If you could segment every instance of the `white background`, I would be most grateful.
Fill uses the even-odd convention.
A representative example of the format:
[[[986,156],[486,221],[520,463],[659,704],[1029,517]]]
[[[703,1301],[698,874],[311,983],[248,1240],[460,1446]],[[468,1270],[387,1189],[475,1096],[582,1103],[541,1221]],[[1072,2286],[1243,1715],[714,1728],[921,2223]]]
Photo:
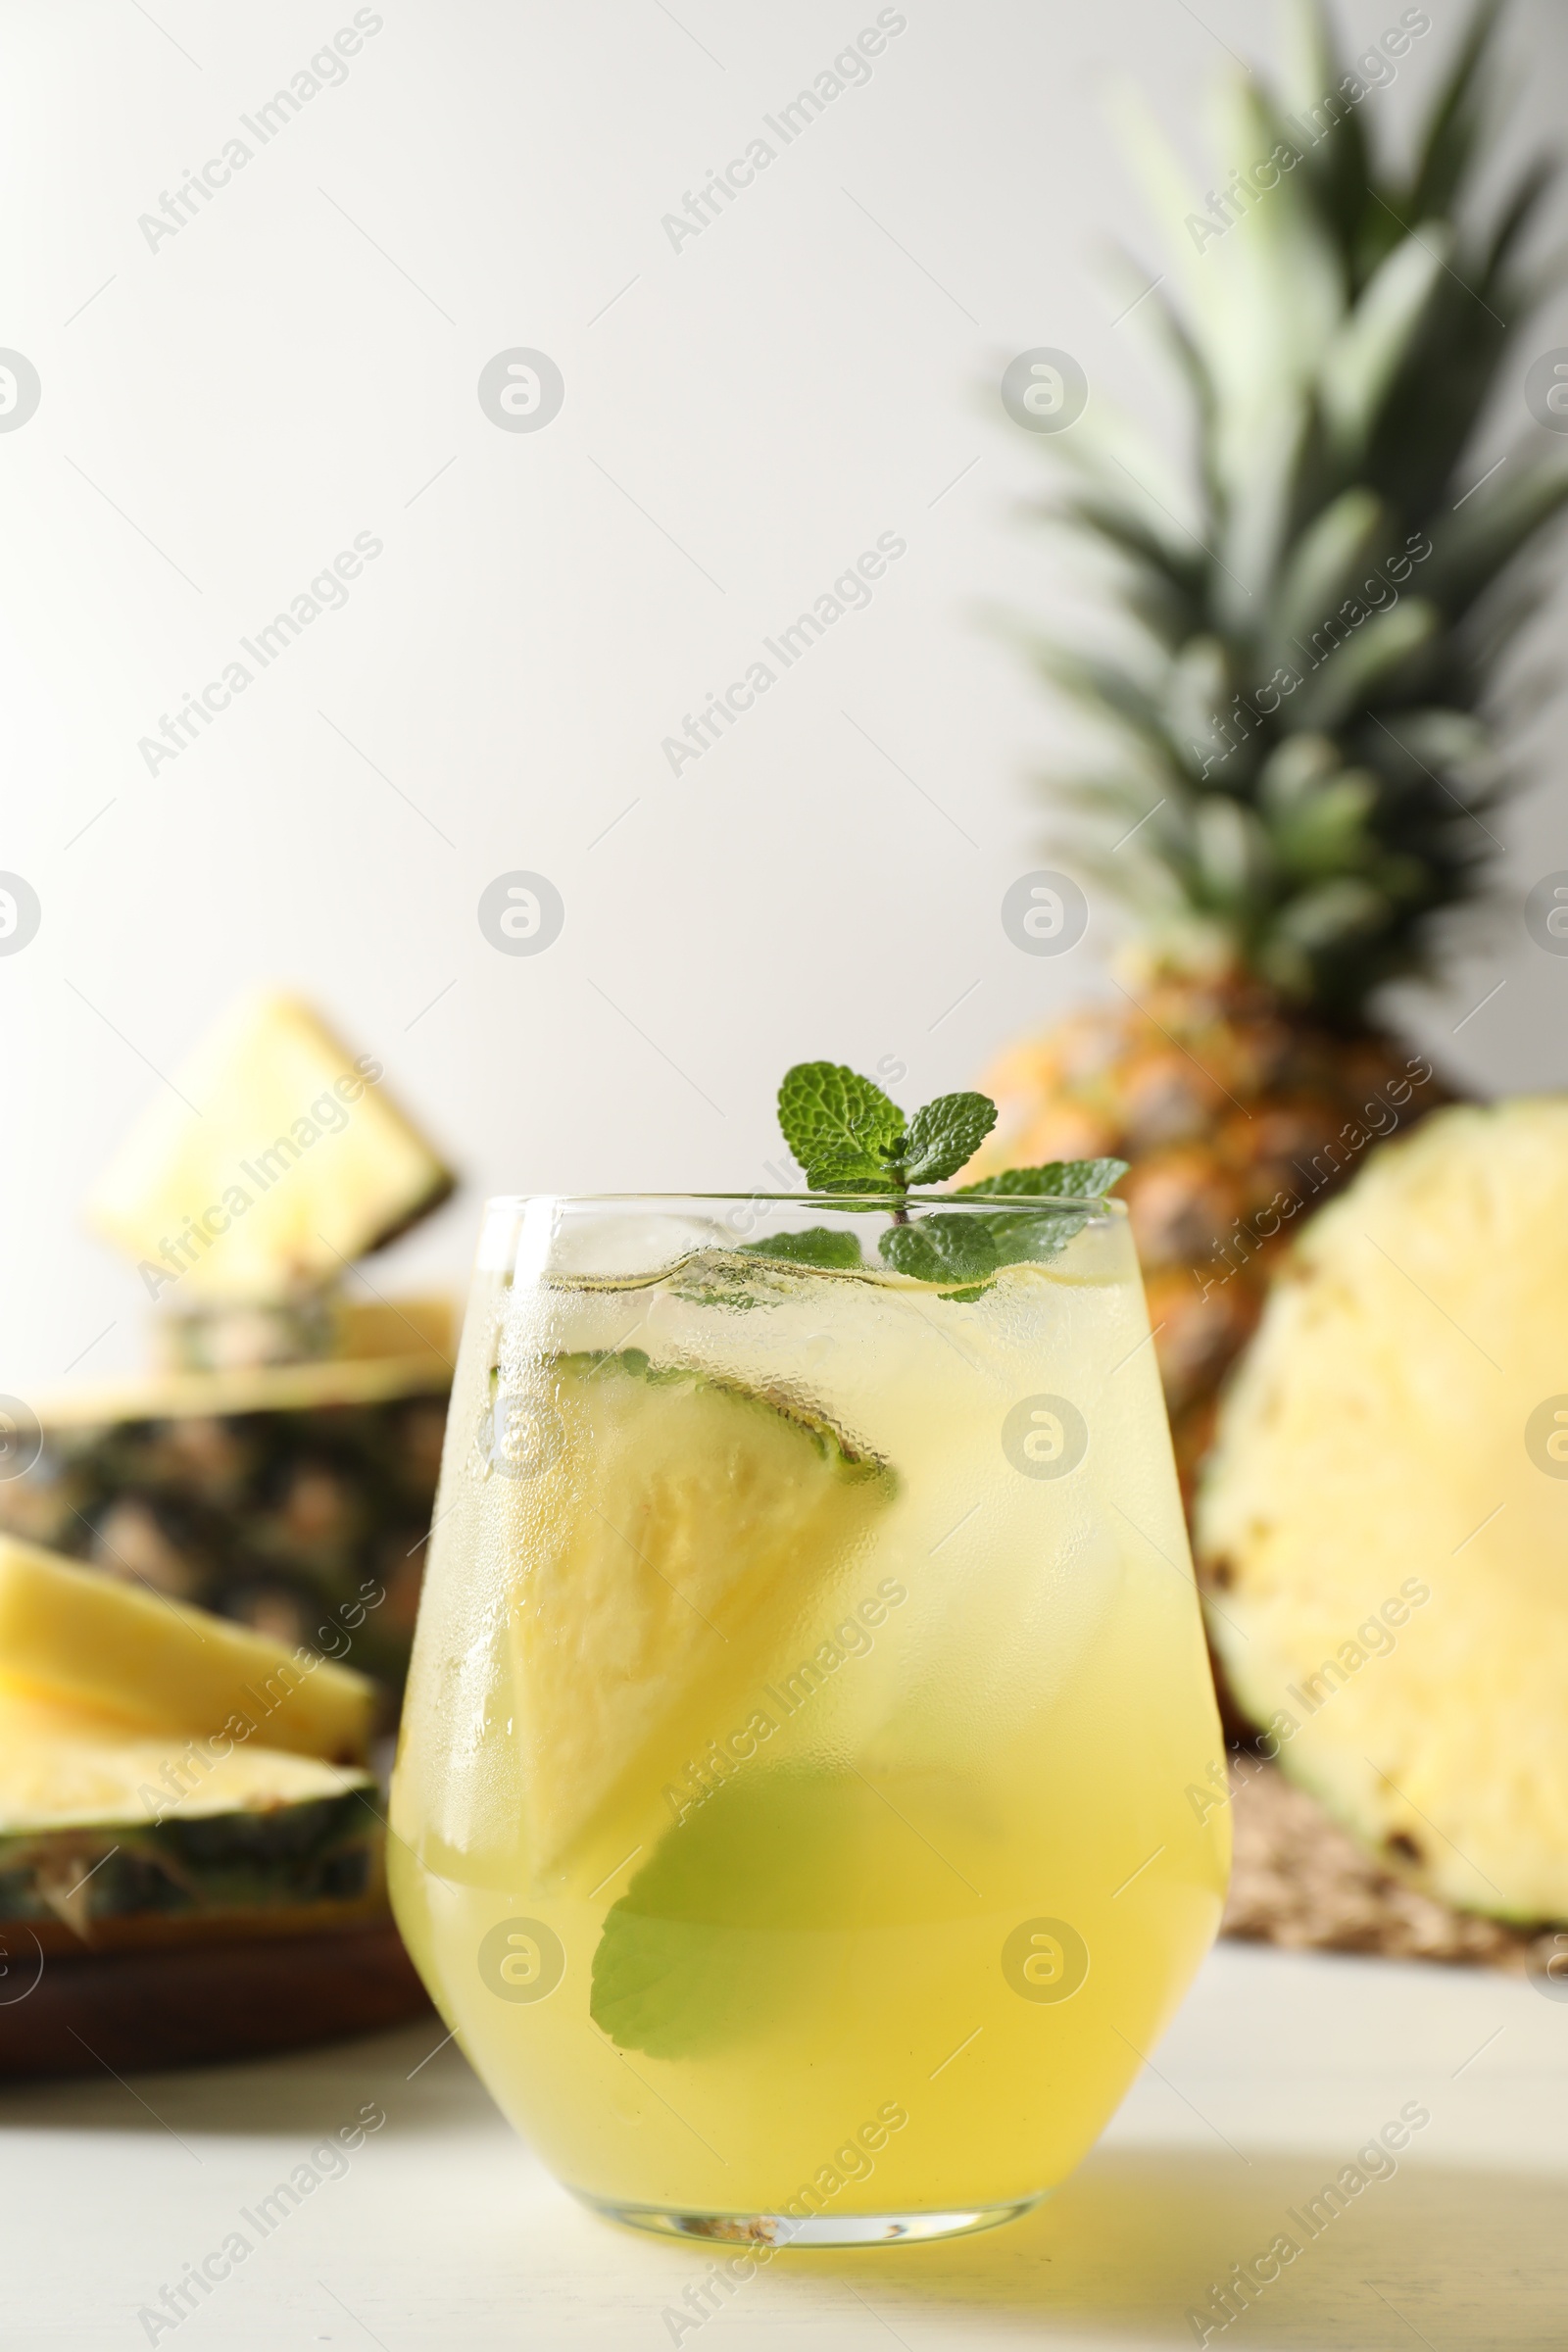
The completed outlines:
[[[466,1191],[375,1279],[462,1278],[485,1190],[751,1186],[775,1146],[770,1095],[790,1058],[903,1059],[906,1101],[971,1080],[1002,1042],[1095,987],[1115,917],[1098,905],[1084,945],[1058,962],[1020,956],[999,926],[1002,893],[1050,844],[1039,791],[1062,724],[986,613],[1071,614],[1061,553],[1017,515],[1042,479],[1042,446],[1007,423],[994,390],[1006,359],[1041,343],[1077,354],[1096,397],[1172,415],[1103,254],[1120,237],[1153,269],[1158,249],[1111,124],[1113,87],[1130,80],[1200,167],[1202,98],[1236,54],[1273,55],[1273,16],[1247,0],[907,2],[907,30],[706,233],[673,252],[660,221],[875,18],[874,5],[572,0],[571,7],[385,0],[381,31],[200,214],[153,252],[136,222],[352,19],[340,0],[228,10],[191,0],[6,0],[0,102],[0,197],[8,231],[0,337],[40,370],[41,408],[0,446],[4,615],[0,855],[42,898],[39,936],[1,965],[0,1380],[20,1392],[136,1363],[146,1308],[135,1277],[80,1230],[78,1201],[122,1130],[220,1006],[257,979],[297,986],[368,1051],[466,1174]],[[1487,1090],[1560,1082],[1567,966],[1531,947],[1517,912],[1523,888],[1568,858],[1561,755],[1549,715],[1523,736],[1537,783],[1501,825],[1511,845],[1497,919],[1407,1020],[1461,1080]],[[714,750],[673,779],[660,742],[886,530],[908,555]],[[193,747],[150,776],[136,744],[363,531],[385,554]],[[1523,0],[1509,35],[1521,88],[1515,150],[1562,118],[1568,21],[1557,0]],[[497,955],[474,917],[485,883],[511,868],[543,870],[564,895],[565,931],[536,959]],[[564,371],[565,407],[544,432],[498,431],[474,392],[484,362],[514,345],[542,347]],[[1459,8],[1433,0],[1434,26],[1364,118],[1395,136],[1459,25]],[[1568,334],[1561,309],[1525,334],[1476,473],[1531,427],[1518,390],[1529,359]],[[1357,47],[1397,19],[1394,0],[1354,0]]]

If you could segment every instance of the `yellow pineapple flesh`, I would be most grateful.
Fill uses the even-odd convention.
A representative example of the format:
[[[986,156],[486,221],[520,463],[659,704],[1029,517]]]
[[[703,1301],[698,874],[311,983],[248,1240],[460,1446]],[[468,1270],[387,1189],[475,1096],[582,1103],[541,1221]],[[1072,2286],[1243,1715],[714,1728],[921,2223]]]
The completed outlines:
[[[454,1180],[434,1151],[386,1094],[381,1064],[368,1055],[355,1056],[309,1005],[283,995],[261,991],[235,1004],[201,1041],[172,1087],[155,1096],[91,1195],[88,1213],[97,1230],[137,1260],[149,1294],[165,1306],[276,1305],[310,1296],[335,1281],[350,1262],[395,1238],[451,1193]]]
[[[1568,1097],[1448,1108],[1383,1152],[1306,1231],[1284,1273],[1226,1402],[1200,1498],[1198,1552],[1213,1642],[1234,1691],[1282,1766],[1393,1873],[1445,1903],[1517,1922],[1568,1919],[1568,1350],[1561,1306],[1568,1285]]]
[[[363,1761],[370,1738],[376,1693],[368,1677],[327,1659],[305,1657],[266,1636],[88,1569],[37,1545],[0,1535],[0,1693],[41,1696],[122,1717],[128,1732],[211,1737],[243,1725],[242,1738],[261,1732],[268,1747],[342,1761]]]

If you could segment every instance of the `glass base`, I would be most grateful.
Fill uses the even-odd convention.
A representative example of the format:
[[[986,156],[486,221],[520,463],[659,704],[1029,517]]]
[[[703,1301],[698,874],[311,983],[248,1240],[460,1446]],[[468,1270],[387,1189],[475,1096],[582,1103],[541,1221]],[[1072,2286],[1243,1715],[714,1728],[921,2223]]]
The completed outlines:
[[[1006,2203],[948,2210],[867,2215],[824,2213],[801,2219],[787,2214],[716,2214],[612,2202],[574,2190],[580,2201],[605,2218],[656,2234],[742,2248],[843,2248],[928,2241],[972,2233],[1004,2224],[1027,2214],[1051,2192],[1045,2191]]]

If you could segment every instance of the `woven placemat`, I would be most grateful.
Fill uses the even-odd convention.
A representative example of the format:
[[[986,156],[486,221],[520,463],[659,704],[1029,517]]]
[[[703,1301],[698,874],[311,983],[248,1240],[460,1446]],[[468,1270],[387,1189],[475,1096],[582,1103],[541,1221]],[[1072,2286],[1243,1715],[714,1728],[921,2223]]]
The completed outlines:
[[[1231,1774],[1235,1843],[1234,1869],[1222,1934],[1296,1948],[1339,1951],[1484,1966],[1541,1978],[1554,1959],[1553,1984],[1568,1975],[1568,1934],[1517,1929],[1480,1915],[1461,1913],[1402,1883],[1360,1849],[1311,1796],[1254,1754],[1232,1757]]]

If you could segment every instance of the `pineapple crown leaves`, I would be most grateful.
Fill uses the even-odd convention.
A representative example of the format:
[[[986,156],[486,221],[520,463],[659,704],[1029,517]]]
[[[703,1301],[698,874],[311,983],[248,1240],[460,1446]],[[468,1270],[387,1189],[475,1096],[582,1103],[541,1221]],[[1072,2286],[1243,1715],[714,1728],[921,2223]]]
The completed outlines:
[[[1488,479],[1468,452],[1517,327],[1550,281],[1519,256],[1556,166],[1533,161],[1486,219],[1474,200],[1494,121],[1496,0],[1476,6],[1401,170],[1376,155],[1362,74],[1340,56],[1322,0],[1298,0],[1295,64],[1283,93],[1246,74],[1225,103],[1230,179],[1200,200],[1146,127],[1137,145],[1172,232],[1168,275],[1137,307],[1184,385],[1193,425],[1192,464],[1174,484],[1125,420],[1094,412],[1053,446],[1070,476],[1050,514],[1111,559],[1128,643],[1114,652],[1034,643],[1035,662],[1119,744],[1117,762],[1057,783],[1056,796],[1088,818],[1081,862],[1156,923],[1213,946],[1282,994],[1352,1020],[1383,982],[1426,969],[1444,911],[1478,896],[1495,840],[1482,820],[1508,787],[1486,711],[1498,664],[1542,601],[1526,558],[1568,500],[1568,468],[1517,445]]]
[[[1127,1171],[1127,1163],[1115,1158],[1055,1162],[1013,1170],[955,1190],[954,1199],[1039,1200],[1038,1213],[1021,1210],[909,1213],[910,1188],[950,1180],[972,1158],[997,1121],[997,1106],[987,1095],[969,1092],[941,1096],[907,1117],[876,1084],[843,1065],[816,1062],[792,1065],[778,1091],[778,1118],[785,1141],[813,1192],[854,1196],[845,1205],[865,1206],[868,1198],[890,1209],[894,1221],[879,1239],[880,1254],[897,1271],[918,1279],[965,1285],[951,1295],[968,1298],[1004,1265],[1054,1255],[1085,1223],[1096,1204]],[[822,1227],[741,1246],[746,1252],[847,1272],[862,1265],[858,1243],[838,1229]]]

